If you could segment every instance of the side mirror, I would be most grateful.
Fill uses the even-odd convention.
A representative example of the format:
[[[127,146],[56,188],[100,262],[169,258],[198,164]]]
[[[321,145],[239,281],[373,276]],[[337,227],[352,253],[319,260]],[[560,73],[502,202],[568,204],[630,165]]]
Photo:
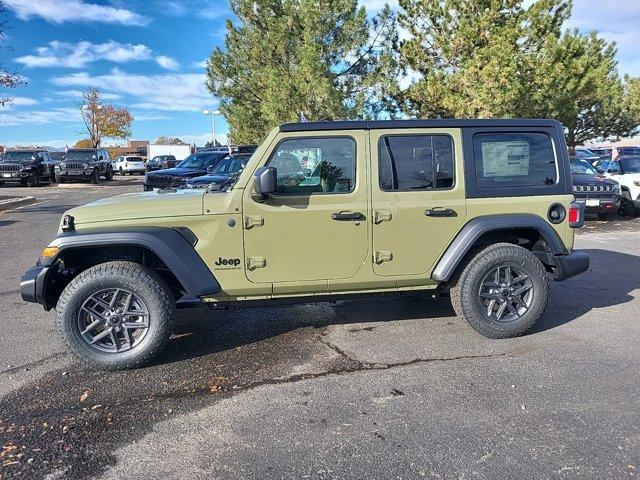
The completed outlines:
[[[254,200],[261,202],[266,201],[275,191],[277,180],[277,170],[273,167],[260,167],[254,172],[253,177],[254,189],[255,193]]]

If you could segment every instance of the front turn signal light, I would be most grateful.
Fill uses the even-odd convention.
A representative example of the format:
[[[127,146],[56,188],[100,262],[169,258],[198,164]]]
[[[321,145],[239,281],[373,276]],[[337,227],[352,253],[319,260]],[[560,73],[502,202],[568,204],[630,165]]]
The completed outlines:
[[[47,258],[56,256],[59,252],[60,251],[59,247],[48,247],[44,248],[41,254],[41,256]]]

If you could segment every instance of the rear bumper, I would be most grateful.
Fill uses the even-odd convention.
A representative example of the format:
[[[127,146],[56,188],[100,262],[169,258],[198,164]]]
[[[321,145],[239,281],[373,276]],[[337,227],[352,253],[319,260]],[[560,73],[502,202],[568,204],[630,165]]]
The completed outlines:
[[[589,256],[585,253],[579,251],[575,251],[567,255],[555,255],[552,260],[553,264],[553,269],[556,281],[562,281],[582,273],[588,270],[590,261]]]
[[[586,213],[603,213],[616,212],[620,206],[620,202],[619,198],[606,198],[598,199],[600,203],[596,206],[586,205],[586,199],[577,197],[576,202],[580,203],[585,205],[585,209]]]
[[[42,304],[47,311],[51,308],[47,304],[46,297],[46,279],[50,266],[36,265],[28,270],[22,275],[20,285],[20,291],[22,299],[28,302]]]

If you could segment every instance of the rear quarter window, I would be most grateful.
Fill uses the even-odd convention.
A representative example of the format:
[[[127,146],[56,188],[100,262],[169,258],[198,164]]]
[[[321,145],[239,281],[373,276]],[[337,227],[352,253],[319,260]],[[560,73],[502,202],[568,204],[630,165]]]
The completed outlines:
[[[549,135],[542,133],[531,132],[521,133],[506,133],[493,132],[475,134],[473,138],[473,146],[477,187],[481,189],[524,187],[538,187],[551,186],[558,183],[558,168],[553,143]]]

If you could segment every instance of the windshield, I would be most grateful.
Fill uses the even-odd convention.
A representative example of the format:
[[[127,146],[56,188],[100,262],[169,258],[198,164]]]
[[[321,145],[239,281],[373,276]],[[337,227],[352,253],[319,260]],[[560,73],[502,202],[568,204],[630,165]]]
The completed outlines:
[[[17,162],[19,163],[30,162],[36,157],[36,152],[15,152],[9,151],[4,154],[4,162]]]
[[[73,151],[71,150],[67,152],[66,160],[92,160],[96,158],[95,151]]]
[[[626,173],[640,173],[640,157],[636,157],[634,158],[620,159],[620,163],[625,174]]]
[[[177,165],[178,168],[195,169],[205,169],[209,166],[214,164],[222,158],[226,156],[226,154],[215,153],[207,154],[199,153],[201,154],[193,154],[189,156]]]
[[[597,157],[597,155],[587,149],[576,149],[575,151],[576,155],[580,158],[584,158]]]
[[[223,160],[216,166],[212,172],[212,174],[218,174],[231,175],[240,172],[246,165],[250,157],[251,156],[244,156],[240,157],[228,157]]]
[[[572,161],[570,165],[572,174],[585,174],[596,175],[598,172],[592,165],[585,161],[581,160]]]

